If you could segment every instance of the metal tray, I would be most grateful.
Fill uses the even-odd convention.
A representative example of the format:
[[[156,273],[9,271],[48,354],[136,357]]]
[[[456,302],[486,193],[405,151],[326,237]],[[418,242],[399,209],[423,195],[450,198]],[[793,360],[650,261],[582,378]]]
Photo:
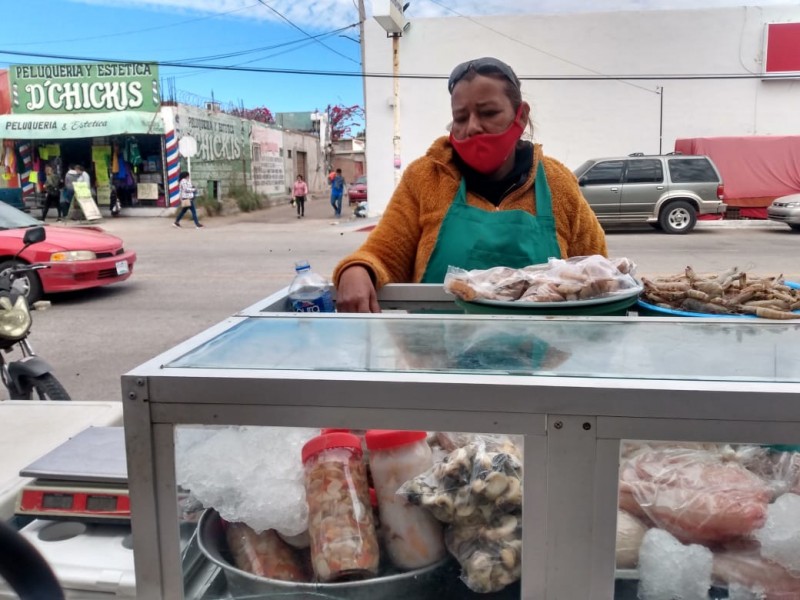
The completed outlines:
[[[395,600],[401,598],[420,600],[439,600],[453,597],[449,592],[452,587],[464,588],[458,580],[458,570],[451,560],[446,559],[428,567],[411,571],[380,576],[369,580],[328,584],[287,582],[254,575],[234,567],[226,556],[227,548],[221,519],[216,511],[209,509],[204,512],[198,524],[197,541],[202,553],[222,570],[227,581],[228,590],[234,598],[251,598],[290,597],[294,600]]]

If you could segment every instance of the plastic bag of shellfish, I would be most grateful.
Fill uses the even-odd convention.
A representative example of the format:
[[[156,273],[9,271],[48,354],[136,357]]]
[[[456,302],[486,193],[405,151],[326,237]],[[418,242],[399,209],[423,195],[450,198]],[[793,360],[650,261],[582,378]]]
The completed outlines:
[[[451,452],[427,471],[402,485],[397,493],[405,497],[410,503],[428,509],[435,518],[445,523],[477,524],[487,523],[498,516],[520,510],[522,505],[522,470],[521,450],[508,438],[501,440],[495,436],[479,437],[474,441]]]
[[[482,441],[486,444],[487,449],[512,453],[516,456],[521,459],[524,441],[524,437],[519,435],[505,434],[484,434],[460,432],[446,432],[440,431],[435,433],[428,443],[436,443],[449,453],[459,448]]]
[[[522,543],[521,537],[522,527],[521,513],[500,515],[485,523],[469,525],[459,524],[448,526],[445,533],[445,542],[449,552],[456,558],[462,569],[461,578],[467,587],[478,593],[487,593],[496,592],[521,579],[521,569]]]

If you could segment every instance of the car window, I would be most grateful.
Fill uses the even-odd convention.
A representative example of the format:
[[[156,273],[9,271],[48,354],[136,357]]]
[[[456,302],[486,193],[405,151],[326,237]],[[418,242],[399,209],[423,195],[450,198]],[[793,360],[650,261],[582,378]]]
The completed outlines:
[[[598,163],[593,167],[582,177],[582,181],[587,185],[619,183],[621,181],[624,163],[621,159],[616,161],[606,161]]]
[[[663,169],[661,161],[656,159],[643,159],[641,160],[632,160],[628,162],[625,179],[626,183],[663,183]]]
[[[668,166],[672,182],[677,183],[708,182],[716,182],[719,178],[707,158],[687,159],[676,159],[668,159]]]
[[[366,176],[361,176],[363,177],[358,177],[354,183],[357,184],[361,184],[366,185]]]
[[[0,229],[24,228],[39,225],[41,225],[41,222],[25,213],[3,202],[0,202]]]

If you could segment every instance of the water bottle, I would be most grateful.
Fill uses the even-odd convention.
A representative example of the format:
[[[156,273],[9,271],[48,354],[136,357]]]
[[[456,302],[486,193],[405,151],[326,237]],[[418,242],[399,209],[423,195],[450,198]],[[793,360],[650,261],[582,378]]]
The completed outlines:
[[[303,260],[295,264],[296,275],[289,288],[288,298],[291,310],[295,312],[335,312],[331,291],[331,284],[327,279],[312,271],[308,261]]]

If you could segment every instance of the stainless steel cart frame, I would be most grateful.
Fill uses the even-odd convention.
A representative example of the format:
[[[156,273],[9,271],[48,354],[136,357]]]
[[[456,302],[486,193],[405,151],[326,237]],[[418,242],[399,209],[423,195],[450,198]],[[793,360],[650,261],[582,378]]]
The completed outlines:
[[[152,599],[183,598],[175,492],[174,427],[181,424],[416,429],[523,434],[525,463],[522,598],[540,600],[608,599],[613,597],[619,442],[626,439],[778,444],[800,443],[800,361],[794,359],[800,351],[800,324],[706,319],[488,317],[446,314],[298,315],[286,314],[286,290],[281,291],[123,375],[122,383],[138,597]],[[625,366],[584,376],[554,371],[538,373],[428,372],[409,370],[328,370],[175,366],[179,359],[246,322],[277,325],[286,319],[318,324],[330,318],[345,324],[354,319],[365,326],[439,323],[476,323],[483,327],[549,328],[580,333],[580,328],[608,331],[613,346],[615,332],[625,330],[625,335],[645,330],[651,354],[675,356],[675,338],[689,340],[687,373],[702,363],[713,377],[680,376],[682,366],[660,379],[658,370],[617,375]],[[390,285],[380,293],[382,306],[400,310],[447,311],[454,307],[438,286]],[[705,348],[696,347],[717,327],[734,335],[725,345],[711,338]],[[594,361],[603,342],[587,343],[586,356]],[[658,331],[681,332],[669,340],[659,340]],[[757,347],[759,361],[747,349]]]

